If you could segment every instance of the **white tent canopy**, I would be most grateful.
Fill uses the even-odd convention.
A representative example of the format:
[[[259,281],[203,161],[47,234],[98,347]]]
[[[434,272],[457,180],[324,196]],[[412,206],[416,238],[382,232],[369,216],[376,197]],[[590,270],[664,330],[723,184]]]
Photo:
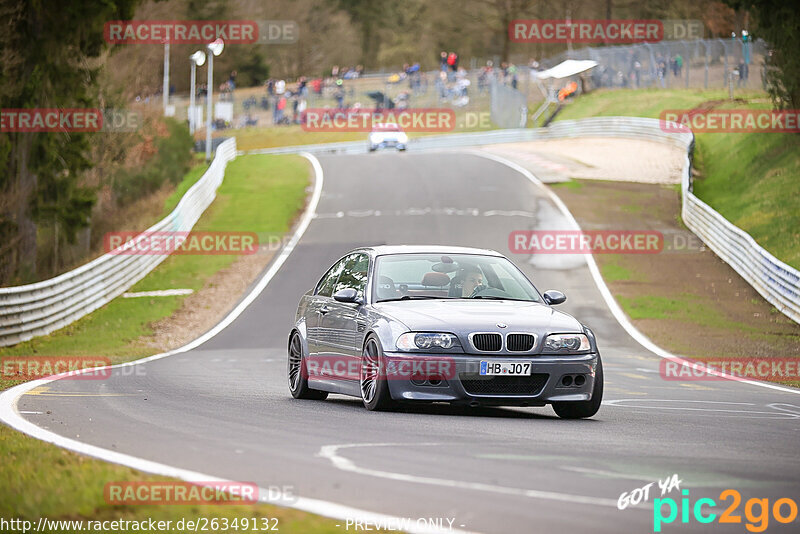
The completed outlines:
[[[536,83],[544,97],[544,101],[534,114],[532,118],[534,122],[545,112],[550,104],[559,104],[556,88],[554,86],[554,81],[570,77],[584,72],[596,66],[598,62],[591,60],[575,60],[569,59],[547,70],[539,72],[532,72],[533,79]],[[543,80],[548,80],[546,89]]]
[[[591,60],[575,60],[569,59],[547,70],[536,73],[537,78],[541,80],[553,78],[554,79],[560,79],[565,78],[579,74],[596,66],[598,62]]]

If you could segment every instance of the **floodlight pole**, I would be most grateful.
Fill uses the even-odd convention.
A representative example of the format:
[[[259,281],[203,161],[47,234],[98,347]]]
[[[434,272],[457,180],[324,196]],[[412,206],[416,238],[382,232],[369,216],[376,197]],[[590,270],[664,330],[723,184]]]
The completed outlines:
[[[210,161],[211,157],[211,148],[212,136],[211,132],[212,122],[211,118],[212,114],[213,88],[213,62],[214,54],[209,50],[208,59],[207,95],[207,106],[206,129],[206,155],[205,157],[206,161]]]
[[[206,161],[210,161],[211,157],[211,137],[213,90],[213,59],[215,55],[219,55],[225,46],[221,38],[215,41],[207,45],[207,50],[209,65],[208,64],[207,93],[207,107],[206,130]]]
[[[169,62],[170,58],[170,43],[165,41],[164,50],[164,62],[163,93],[163,97],[164,115],[167,116],[167,110],[169,95],[169,70],[170,66]]]
[[[189,117],[189,130],[192,135],[195,131],[195,121],[193,116],[195,104],[195,97],[196,89],[195,91],[196,77],[196,62],[192,57],[191,62],[190,90]]]

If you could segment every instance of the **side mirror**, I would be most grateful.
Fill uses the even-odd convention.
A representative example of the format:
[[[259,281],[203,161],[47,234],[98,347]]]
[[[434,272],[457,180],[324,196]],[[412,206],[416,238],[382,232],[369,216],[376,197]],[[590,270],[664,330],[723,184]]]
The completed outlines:
[[[557,305],[562,303],[566,301],[567,297],[561,292],[557,290],[548,290],[543,293],[543,296],[546,303],[550,305]]]
[[[356,289],[350,288],[346,288],[338,291],[333,295],[334,300],[339,302],[350,303],[360,303],[361,301],[358,297],[358,293]]]

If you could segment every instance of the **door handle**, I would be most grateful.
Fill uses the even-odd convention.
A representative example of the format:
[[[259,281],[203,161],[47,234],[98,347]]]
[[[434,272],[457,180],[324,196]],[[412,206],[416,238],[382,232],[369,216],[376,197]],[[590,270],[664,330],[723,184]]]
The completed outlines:
[[[328,305],[324,305],[319,309],[319,313],[323,315],[328,313],[331,310],[326,306]]]

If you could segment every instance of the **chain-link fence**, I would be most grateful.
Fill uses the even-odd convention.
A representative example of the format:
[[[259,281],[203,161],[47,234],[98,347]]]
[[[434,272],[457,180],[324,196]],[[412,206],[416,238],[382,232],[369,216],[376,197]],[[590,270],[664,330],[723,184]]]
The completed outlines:
[[[622,46],[588,47],[576,50],[569,50],[540,62],[543,69],[550,68],[567,59],[582,59],[598,61],[598,65],[590,72],[592,87],[643,88],[659,87],[664,88],[727,88],[732,76],[734,86],[755,89],[762,88],[763,81],[764,57],[768,51],[765,41],[744,42],[740,39],[723,39],[719,38],[687,41],[665,41]]]
[[[538,66],[509,64],[502,68],[498,58],[494,58],[490,67],[485,59],[469,58],[469,69],[458,72],[422,71],[409,75],[395,71],[366,73],[357,78],[344,79],[339,87],[333,78],[308,79],[308,85],[301,98],[297,96],[298,82],[286,83],[283,95],[268,94],[265,86],[245,88],[222,94],[215,90],[214,99],[231,119],[218,127],[270,126],[279,122],[292,123],[304,108],[360,107],[366,109],[378,107],[416,108],[447,107],[455,110],[480,111],[491,110],[493,120],[499,127],[520,127],[519,110],[523,107],[534,110],[544,98],[533,77],[537,71],[552,67],[568,59],[585,59],[597,61],[598,65],[582,76],[585,82],[579,89],[610,88],[659,88],[750,89],[761,89],[764,85],[764,58],[769,51],[762,40],[750,42],[730,38],[663,42],[573,49],[539,61]],[[175,95],[169,98],[179,120],[187,119],[188,95]],[[282,112],[276,113],[282,95],[287,97]],[[201,94],[196,102],[205,112],[205,98]],[[160,106],[159,99],[154,97],[150,103]]]
[[[765,41],[743,42],[739,39],[706,39],[687,41],[666,41],[623,46],[589,47],[566,51],[541,61],[535,68],[529,66],[515,66],[515,89],[509,82],[510,77],[495,69],[499,74],[492,77],[491,113],[493,122],[503,128],[514,128],[526,125],[519,120],[519,110],[524,107],[534,111],[545,99],[545,93],[551,98],[571,82],[578,81],[574,90],[578,95],[583,91],[600,88],[613,89],[643,89],[647,88],[682,89],[729,89],[733,95],[738,90],[756,90],[764,88],[764,60],[768,50]],[[597,61],[597,66],[582,74],[560,80],[547,80],[536,84],[536,73],[551,68],[569,59]]]
[[[295,123],[303,109],[324,108],[400,109],[407,108],[449,108],[459,111],[487,110],[489,106],[489,78],[481,75],[479,70],[442,71],[436,70],[405,75],[401,72],[383,72],[366,74],[357,78],[343,79],[341,84],[337,86],[335,78],[309,78],[305,89],[301,91],[297,81],[286,82],[280,94],[275,92],[269,93],[266,86],[243,88],[225,92],[214,91],[215,113],[233,119],[225,121],[224,127],[266,126]],[[189,95],[172,95],[169,102],[174,108],[174,116],[179,120],[188,120]],[[195,104],[205,113],[206,107],[205,94],[200,93]],[[161,107],[160,98],[151,98],[147,104]],[[277,113],[279,105],[284,107]]]
[[[525,128],[527,121],[527,116],[528,112],[526,95],[508,85],[501,82],[496,78],[492,77],[490,83],[491,92],[490,109],[492,122],[500,128]]]

